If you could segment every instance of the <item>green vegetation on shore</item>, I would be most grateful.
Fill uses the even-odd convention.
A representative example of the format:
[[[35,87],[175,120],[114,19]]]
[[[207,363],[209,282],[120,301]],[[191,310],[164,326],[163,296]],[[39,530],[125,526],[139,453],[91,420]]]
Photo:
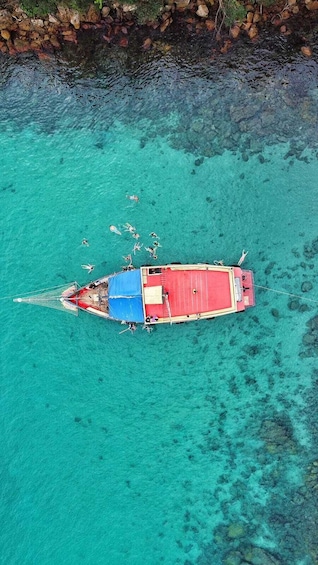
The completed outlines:
[[[91,3],[89,0],[63,0],[61,3],[57,0],[23,0],[19,3],[29,17],[44,17],[49,14],[53,14],[56,13],[58,4],[62,4],[69,8],[77,10],[81,12],[85,12],[88,8]]]
[[[51,13],[56,13],[58,4],[74,10],[78,10],[81,13],[85,12],[92,2],[88,0],[21,0],[20,4],[29,17],[44,17]],[[130,5],[135,7],[135,15],[138,22],[142,24],[148,21],[155,21],[161,15],[166,3],[164,0],[118,0],[118,5]],[[219,4],[215,7],[218,9],[218,20],[228,27],[235,21],[239,21],[243,20],[246,14],[246,9],[243,4],[236,0],[219,0]],[[112,3],[101,0],[95,0],[95,3],[100,10],[105,6],[112,7]],[[269,4],[276,0],[265,0]]]
[[[57,3],[53,0],[24,0],[21,2],[21,6],[27,14],[28,16],[33,17],[43,17],[50,13],[55,13],[57,8]]]
[[[85,12],[89,7],[92,2],[89,0],[22,0],[20,3],[22,8],[23,8],[29,17],[43,17],[51,13],[55,13],[57,10],[57,6],[61,4],[66,7],[81,12]],[[118,4],[136,6],[136,16],[139,22],[153,21],[157,19],[164,7],[164,2],[161,0],[136,0],[136,2],[129,0],[118,0]],[[95,3],[100,10],[105,6],[113,7],[111,2],[103,2],[103,0],[95,0]],[[233,0],[225,0],[228,1],[233,2]]]

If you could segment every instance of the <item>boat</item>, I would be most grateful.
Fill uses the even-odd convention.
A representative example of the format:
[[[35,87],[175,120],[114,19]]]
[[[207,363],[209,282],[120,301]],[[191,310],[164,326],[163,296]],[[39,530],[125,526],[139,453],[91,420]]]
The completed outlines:
[[[122,271],[107,275],[83,286],[73,283],[64,288],[59,287],[49,292],[45,291],[33,296],[13,299],[17,302],[27,302],[62,309],[74,314],[84,311],[107,320],[112,320],[129,325],[129,329],[135,329],[136,324],[142,324],[146,327],[151,325],[180,323],[213,318],[229,314],[242,312],[255,305],[254,284],[252,271],[242,269],[240,265],[225,266],[220,262],[216,264],[201,263],[195,264],[181,264],[175,263],[159,266],[124,267]]]

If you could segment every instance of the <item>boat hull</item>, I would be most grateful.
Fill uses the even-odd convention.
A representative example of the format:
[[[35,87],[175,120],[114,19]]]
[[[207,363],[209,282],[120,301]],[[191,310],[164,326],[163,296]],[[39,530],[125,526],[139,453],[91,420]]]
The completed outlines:
[[[79,289],[63,299],[74,307],[103,318],[127,323],[148,325],[166,323],[179,323],[202,319],[209,319],[227,314],[241,312],[255,305],[253,273],[238,266],[231,266],[200,264],[186,265],[174,264],[159,266],[145,266],[138,269],[131,269],[117,273],[98,279]]]

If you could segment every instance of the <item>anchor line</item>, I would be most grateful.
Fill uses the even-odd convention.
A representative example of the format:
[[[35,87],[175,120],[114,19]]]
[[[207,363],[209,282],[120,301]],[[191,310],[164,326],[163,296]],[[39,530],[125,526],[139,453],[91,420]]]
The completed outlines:
[[[78,283],[75,281],[72,282],[58,285],[54,286],[40,289],[38,289],[21,294],[20,297],[24,299],[25,298],[31,298],[46,292],[51,292],[61,290],[61,291],[69,286],[76,285],[77,287]],[[15,295],[10,295],[8,296],[0,296],[0,300],[11,300],[17,298],[17,296]],[[51,297],[52,299],[57,298],[55,299],[61,298],[61,295],[56,295],[56,297]]]
[[[264,290],[268,290],[272,292],[276,292],[277,293],[286,295],[303,300],[311,302],[318,303],[318,300],[305,297],[301,295],[299,295],[285,291],[273,289],[268,287],[255,284],[254,285],[255,288],[259,288]]]

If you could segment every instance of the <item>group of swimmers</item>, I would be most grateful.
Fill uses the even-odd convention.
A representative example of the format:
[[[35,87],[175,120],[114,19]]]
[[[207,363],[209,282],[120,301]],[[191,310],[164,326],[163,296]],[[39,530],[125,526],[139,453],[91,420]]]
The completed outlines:
[[[125,231],[131,234],[133,238],[137,240],[133,247],[132,252],[126,256],[123,257],[126,262],[128,262],[128,268],[132,266],[132,254],[135,255],[137,251],[141,251],[143,247],[150,255],[152,259],[157,260],[157,249],[162,246],[159,241],[160,237],[154,232],[150,232],[149,236],[152,237],[153,241],[151,246],[145,247],[142,243],[138,241],[140,237],[139,233],[137,232],[135,227],[128,223],[126,223],[123,227]]]
[[[133,268],[132,259],[132,254],[134,255],[144,247],[145,251],[147,251],[152,259],[155,260],[158,258],[157,253],[158,248],[162,246],[159,241],[160,237],[154,232],[150,232],[149,236],[153,239],[151,246],[145,247],[139,240],[140,236],[135,227],[127,222],[123,225],[122,229],[126,232],[130,233],[136,241],[133,247],[132,252],[122,258],[129,264],[123,267],[124,270],[128,270]],[[87,263],[89,264],[82,264],[81,267],[86,270],[87,270],[89,275],[94,269],[95,265]],[[111,225],[109,230],[118,235],[122,235],[122,233],[115,225]],[[89,241],[85,238],[83,238],[82,243],[83,246],[89,247]]]

